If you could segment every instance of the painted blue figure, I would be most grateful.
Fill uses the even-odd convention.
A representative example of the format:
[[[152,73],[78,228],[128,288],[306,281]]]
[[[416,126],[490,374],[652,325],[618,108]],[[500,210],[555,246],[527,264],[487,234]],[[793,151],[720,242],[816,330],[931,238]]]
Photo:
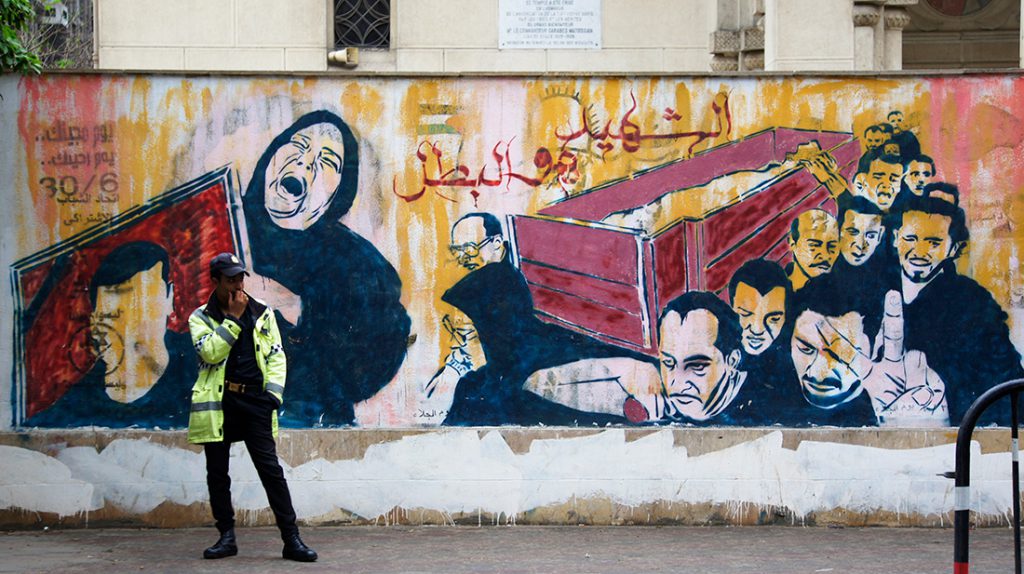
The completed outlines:
[[[898,110],[893,110],[887,116],[888,123],[892,128],[892,134],[889,141],[898,145],[897,153],[906,164],[911,158],[921,155],[921,149],[920,144],[916,136],[906,126],[904,113]]]
[[[355,422],[353,404],[373,396],[393,378],[405,357],[411,322],[400,300],[402,283],[396,271],[372,244],[339,221],[353,203],[358,188],[359,144],[345,121],[329,111],[317,111],[304,115],[275,138],[259,159],[243,201],[254,272],[275,281],[301,298],[301,315],[296,324],[280,321],[289,361],[288,378],[289,400],[281,414],[281,424],[290,427],[349,425]]]
[[[733,404],[723,415],[723,419],[738,426],[756,426],[776,424],[799,426],[807,424],[806,407],[795,375],[789,347],[792,318],[789,314],[793,296],[787,274],[778,263],[761,259],[753,259],[740,266],[729,281],[728,290],[732,309],[737,314],[742,334],[743,359],[740,367],[747,372],[747,380]]]
[[[904,161],[904,176],[903,180],[904,186],[909,192],[915,195],[923,195],[924,187],[929,184],[938,181],[936,167],[934,161],[930,156],[919,154]]]
[[[960,202],[960,196],[958,187],[953,184],[945,182],[932,182],[924,185],[921,196],[934,198],[942,200],[954,206],[959,206]]]
[[[793,326],[788,344],[795,375],[805,402],[802,417],[808,424],[834,426],[875,426],[877,422],[869,396],[865,391],[864,378],[870,373],[871,361],[854,361],[857,352],[870,353],[872,338],[877,331],[880,321],[874,302],[865,299],[850,291],[837,291],[823,281],[811,281],[795,299],[792,306]],[[836,353],[835,344],[847,344],[854,352],[841,355]]]
[[[535,316],[533,302],[525,277],[510,261],[507,244],[499,220],[489,213],[470,213],[453,225],[451,249],[458,263],[470,272],[443,295],[442,300],[463,312],[473,322],[486,359],[485,365],[464,375],[457,384],[453,402],[444,425],[532,425],[539,424],[598,425],[626,423],[624,416],[584,412],[549,401],[523,389],[523,385],[530,374],[541,369],[569,363],[580,359],[622,356],[640,359],[638,355],[541,321]]]
[[[188,333],[179,334],[167,329],[167,321],[173,310],[173,285],[168,281],[169,259],[166,250],[153,242],[137,241],[118,246],[105,257],[91,279],[89,290],[91,310],[89,332],[97,359],[92,368],[55,403],[27,420],[25,426],[70,428],[84,426],[162,428],[179,428],[187,425],[189,388],[196,375],[196,364],[191,352],[191,342]]]
[[[809,284],[797,299],[791,344],[791,355],[804,397],[813,408],[807,410],[812,424],[844,426],[862,426],[871,425],[913,427],[937,427],[950,424],[945,382],[930,362],[933,351],[914,346],[906,335],[905,314],[902,296],[898,290],[887,291],[879,303],[871,292],[837,288],[824,282],[816,281]]]
[[[880,155],[895,152],[895,155],[899,155],[898,150],[898,144],[891,144],[891,140],[893,133],[893,129],[890,124],[883,122],[868,127],[864,132],[864,136],[862,140],[864,152],[858,162],[858,171],[866,171],[872,158]]]
[[[857,191],[854,195],[864,196],[879,207],[885,213],[891,212],[893,205],[902,201],[907,191],[903,189],[904,166],[899,155],[876,151],[865,153],[854,177],[854,185]]]
[[[836,293],[841,292],[867,302],[879,313],[886,293],[891,287],[891,277],[896,267],[892,246],[892,234],[887,232],[887,217],[879,206],[864,197],[843,193],[837,201],[838,209],[840,255],[830,273],[812,280],[827,285],[826,289]]]
[[[951,424],[957,425],[975,399],[991,386],[1010,379],[1024,377],[1020,355],[1010,341],[1006,314],[988,291],[972,279],[958,274],[954,263],[966,247],[969,237],[964,210],[952,202],[959,198],[954,186],[933,184],[925,187],[926,197],[910,197],[894,220],[894,244],[900,267],[900,279],[892,288],[901,290],[905,307],[906,346],[925,352],[930,364],[946,383]],[[990,409],[982,421],[1008,423],[1008,410]]]
[[[726,303],[712,293],[703,291],[689,291],[671,300],[662,312],[658,322],[660,371],[663,388],[655,409],[655,416],[661,421],[695,424],[726,424],[730,422],[727,414],[743,391],[747,376],[741,365],[743,353],[742,334],[737,314]]]

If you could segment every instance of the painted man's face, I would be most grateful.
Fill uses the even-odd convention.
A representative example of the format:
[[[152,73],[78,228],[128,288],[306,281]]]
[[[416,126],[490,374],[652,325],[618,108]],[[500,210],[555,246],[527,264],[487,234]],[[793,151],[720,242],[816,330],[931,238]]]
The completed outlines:
[[[888,123],[893,127],[893,132],[897,134],[902,132],[905,128],[905,122],[903,113],[893,113],[888,116]]]
[[[871,162],[869,171],[866,175],[864,190],[867,198],[884,211],[888,211],[892,205],[900,186],[903,174],[903,167],[897,163],[888,163],[879,159]]]
[[[910,161],[906,167],[905,174],[905,180],[912,193],[919,196],[923,195],[923,190],[926,185],[935,181],[935,172],[933,167],[930,163],[915,161]]]
[[[945,215],[924,213],[919,211],[908,211],[902,215],[903,223],[895,233],[895,245],[903,275],[913,282],[922,283],[928,282],[940,268],[943,262],[955,256],[958,247],[952,240],[949,233],[951,218]]]
[[[867,152],[875,149],[882,145],[887,139],[885,133],[880,130],[874,129],[872,130],[868,130],[865,134],[865,146]]]
[[[659,330],[660,370],[665,395],[678,413],[692,420],[706,420],[721,412],[734,397],[727,387],[734,376],[740,359],[739,351],[733,351],[728,358],[715,346],[719,327],[718,321],[714,314],[704,308],[688,312],[684,320],[677,312],[670,312],[663,319]]]
[[[343,168],[344,149],[341,131],[332,124],[324,123],[307,127],[295,133],[289,141],[274,153],[265,173],[266,189],[265,196],[266,208],[273,221],[280,227],[295,230],[304,230],[316,223],[326,212],[338,189]]]
[[[785,323],[786,288],[782,286],[775,287],[763,295],[756,289],[745,283],[739,282],[736,287],[732,303],[733,310],[738,314],[742,331],[742,343],[745,353],[754,356],[759,355],[769,348],[778,336]]]
[[[801,215],[798,225],[799,236],[797,240],[790,239],[790,246],[796,263],[807,277],[812,278],[829,272],[838,257],[838,227],[834,218],[822,211],[820,216]]]
[[[483,220],[479,217],[469,217],[458,222],[452,229],[450,251],[460,265],[468,270],[472,271],[491,263],[499,262],[504,256],[505,250],[503,239],[500,235],[487,236]]]
[[[169,358],[164,341],[168,318],[173,310],[173,290],[162,278],[163,263],[158,263],[150,269],[137,273],[123,283],[97,287],[95,307],[90,317],[90,330],[95,352],[105,365],[105,385],[108,396],[117,402],[130,403],[144,396],[166,370]]]
[[[857,397],[863,390],[861,378],[847,363],[840,359],[835,340],[829,341],[828,337],[841,337],[865,353],[870,352],[868,337],[864,332],[862,317],[857,313],[852,312],[838,317],[826,317],[814,311],[806,310],[799,315],[795,321],[791,344],[791,355],[804,397],[812,405],[825,409],[834,408]],[[831,329],[822,327],[827,322]]]
[[[853,266],[859,266],[866,262],[873,254],[881,241],[883,232],[882,221],[882,216],[875,214],[863,214],[848,209],[844,214],[844,219],[840,232],[840,251],[845,261]]]

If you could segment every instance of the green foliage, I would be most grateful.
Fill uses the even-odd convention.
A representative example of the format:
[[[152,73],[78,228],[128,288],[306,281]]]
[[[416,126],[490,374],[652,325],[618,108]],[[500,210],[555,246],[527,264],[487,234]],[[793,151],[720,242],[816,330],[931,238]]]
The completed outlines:
[[[18,36],[18,32],[25,29],[35,16],[31,0],[0,0],[0,71],[5,72],[32,73],[38,74],[41,70],[42,62],[38,56],[25,48]]]

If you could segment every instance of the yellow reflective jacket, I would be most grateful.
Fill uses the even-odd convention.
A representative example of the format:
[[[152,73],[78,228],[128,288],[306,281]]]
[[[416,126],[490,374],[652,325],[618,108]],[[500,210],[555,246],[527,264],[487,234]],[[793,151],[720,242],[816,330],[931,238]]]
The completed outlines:
[[[241,327],[233,321],[225,321],[212,294],[210,301],[193,312],[189,319],[189,326],[192,342],[199,356],[199,374],[192,391],[188,436],[189,443],[219,442],[224,440],[224,416],[222,404],[226,366],[229,354],[241,331]],[[260,301],[250,297],[249,309],[256,318],[253,335],[258,366],[263,375],[264,389],[273,395],[282,403],[286,376],[286,359],[274,312]],[[276,409],[272,416],[272,432],[276,438],[278,428],[277,413]]]

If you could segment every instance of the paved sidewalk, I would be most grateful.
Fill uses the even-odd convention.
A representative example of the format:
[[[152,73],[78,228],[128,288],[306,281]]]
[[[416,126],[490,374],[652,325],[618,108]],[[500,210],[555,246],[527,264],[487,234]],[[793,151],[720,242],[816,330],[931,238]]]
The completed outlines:
[[[202,560],[202,549],[216,540],[214,529],[151,530],[103,529],[0,533],[0,572],[122,573],[127,572],[164,573],[269,573],[306,572],[406,574],[411,573],[478,574],[496,573],[577,574],[630,573],[870,573],[899,574],[952,572],[952,529],[930,529],[762,527],[487,527],[327,527],[303,529],[303,539],[320,553],[320,560],[310,565],[281,560],[281,545],[275,528],[239,528],[240,556],[214,561]],[[1012,531],[1005,527],[972,531],[971,574],[1013,572]]]

